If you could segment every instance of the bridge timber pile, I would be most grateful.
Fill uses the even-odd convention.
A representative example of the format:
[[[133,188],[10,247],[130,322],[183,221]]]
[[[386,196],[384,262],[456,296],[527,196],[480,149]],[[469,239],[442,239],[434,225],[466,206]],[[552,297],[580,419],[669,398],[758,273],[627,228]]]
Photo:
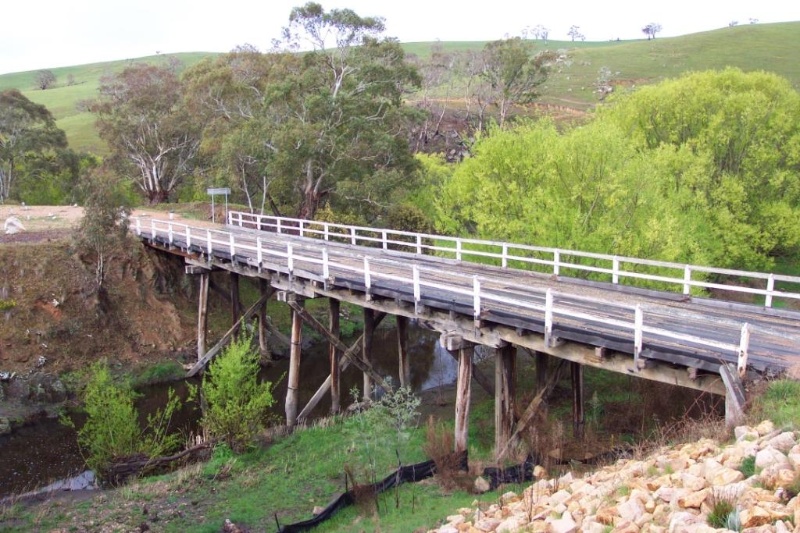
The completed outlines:
[[[286,415],[289,428],[305,418],[330,389],[332,412],[340,409],[339,375],[351,363],[363,372],[365,398],[376,385],[391,387],[371,366],[372,332],[384,316],[393,315],[397,318],[400,385],[409,384],[409,364],[404,342],[409,319],[440,333],[440,342],[459,362],[456,407],[455,450],[465,450],[472,380],[495,396],[495,441],[498,460],[530,421],[565,364],[569,366],[573,385],[573,429],[580,436],[583,426],[583,367],[589,366],[725,396],[727,421],[733,425],[741,417],[746,399],[743,381],[780,375],[800,364],[800,311],[773,308],[774,301],[800,302],[800,293],[783,288],[800,286],[800,277],[712,268],[557,249],[255,215],[231,211],[224,227],[133,217],[131,227],[136,236],[155,249],[185,257],[187,274],[199,275],[198,361],[188,374],[195,375],[217,353],[241,323],[257,315],[262,349],[266,338],[266,301],[275,294],[293,309]],[[301,324],[305,322],[330,342],[330,376],[302,411],[298,399]],[[212,349],[206,351],[205,338],[209,277],[211,270],[229,271],[235,325]],[[538,394],[523,411],[515,403],[517,346],[536,353]],[[349,348],[339,338],[339,302],[348,302],[364,309],[364,335]],[[258,278],[262,297],[242,316],[238,316],[238,276]],[[492,381],[473,367],[473,348],[479,345],[495,351],[495,375]],[[304,299],[325,297],[330,300],[330,321],[326,327],[304,310]],[[764,298],[763,306],[702,297],[697,294],[710,289],[728,296],[743,292]],[[547,374],[547,355],[561,361]],[[636,279],[660,290],[630,286]]]

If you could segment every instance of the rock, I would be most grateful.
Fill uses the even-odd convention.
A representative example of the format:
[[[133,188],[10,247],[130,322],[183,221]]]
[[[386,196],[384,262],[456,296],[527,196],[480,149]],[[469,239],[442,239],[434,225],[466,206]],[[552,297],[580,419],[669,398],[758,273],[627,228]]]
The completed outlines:
[[[533,470],[533,474],[534,478],[539,479],[547,476],[547,472],[545,468],[540,465],[536,465]]]
[[[768,434],[774,431],[775,427],[772,421],[768,420],[763,421],[757,426],[753,429],[760,435],[758,436],[763,436]]]
[[[734,429],[734,434],[736,441],[740,441],[745,440],[752,441],[758,439],[758,432],[748,426],[739,426]]]
[[[18,217],[13,216],[9,216],[4,223],[4,230],[6,234],[16,234],[22,231],[25,231],[25,229]]]
[[[755,462],[756,469],[765,469],[773,465],[784,465],[789,468],[789,461],[786,455],[782,452],[772,447],[768,446],[757,452]]]
[[[494,518],[483,518],[483,519],[476,521],[474,527],[478,530],[484,532],[493,532],[497,529],[501,522],[501,520]]]
[[[30,387],[27,381],[22,379],[17,379],[8,384],[6,392],[9,400],[23,402],[27,402],[30,392]]]
[[[693,508],[695,509],[699,509],[706,499],[710,490],[704,489],[699,491],[686,494],[678,498],[678,506],[683,509]]]
[[[488,492],[491,488],[490,484],[486,479],[479,475],[475,480],[473,487],[475,493],[482,494]]]
[[[8,418],[4,417],[0,417],[0,435],[3,435],[11,433],[11,424]]]
[[[521,516],[513,515],[506,519],[497,526],[496,532],[513,532],[517,531],[527,524],[527,521]]]
[[[634,522],[630,521],[622,521],[614,527],[614,533],[638,533],[641,529]]]
[[[618,505],[617,510],[621,519],[624,521],[634,522],[645,513],[643,504],[637,499],[629,499],[629,500]]]
[[[550,521],[548,531],[552,533],[574,533],[578,530],[578,526],[569,512],[565,512],[561,517],[561,518]]]
[[[596,520],[601,524],[608,526],[613,526],[614,522],[620,516],[619,512],[616,507],[605,507],[598,509],[596,515]]]
[[[699,491],[706,487],[706,480],[698,476],[684,472],[680,476],[681,486],[691,492]]]
[[[743,528],[749,528],[756,527],[771,523],[771,514],[766,510],[758,506],[754,506],[750,508],[741,510],[739,514],[741,524]]]
[[[796,442],[793,432],[784,432],[768,440],[765,444],[766,446],[770,446],[786,454],[795,446]]]
[[[789,488],[795,483],[796,475],[794,470],[787,465],[777,464],[773,464],[763,470],[758,476],[763,486],[771,489],[782,488]]]
[[[324,507],[318,506],[314,506],[312,513],[315,517],[316,516],[322,513],[325,509]]]

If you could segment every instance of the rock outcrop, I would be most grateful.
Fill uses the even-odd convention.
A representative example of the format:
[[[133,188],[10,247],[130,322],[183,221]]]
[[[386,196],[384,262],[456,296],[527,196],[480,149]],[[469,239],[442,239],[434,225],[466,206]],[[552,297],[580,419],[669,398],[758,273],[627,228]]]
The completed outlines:
[[[736,442],[724,445],[708,439],[661,450],[645,459],[625,460],[580,477],[569,473],[557,478],[542,478],[519,494],[508,492],[492,505],[461,509],[457,514],[447,517],[446,523],[430,533],[530,531],[551,533],[591,532],[637,532],[670,533],[738,530],[755,533],[800,531],[800,496],[800,446],[795,432],[777,429],[767,420],[755,427],[742,426],[735,429]],[[716,522],[708,520],[711,513],[722,514]],[[730,511],[721,512],[730,503]]]

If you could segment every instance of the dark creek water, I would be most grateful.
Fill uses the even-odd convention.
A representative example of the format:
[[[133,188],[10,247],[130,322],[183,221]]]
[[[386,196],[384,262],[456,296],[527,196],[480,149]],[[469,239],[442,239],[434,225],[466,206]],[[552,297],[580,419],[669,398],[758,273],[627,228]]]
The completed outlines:
[[[76,433],[56,420],[44,420],[20,429],[8,436],[0,437],[0,498],[12,494],[30,491],[57,481],[80,475],[85,471],[85,464],[78,447]],[[418,392],[453,383],[458,372],[454,358],[438,345],[438,334],[416,327],[408,327],[408,347],[411,365],[412,388]],[[329,373],[328,344],[321,344],[304,351],[301,364],[300,406],[305,404]],[[399,384],[396,330],[387,328],[376,331],[373,343],[373,363],[379,373],[391,376],[395,384]],[[152,386],[140,391],[141,396],[136,406],[146,421],[146,415],[164,406],[170,386],[184,398],[187,393],[186,382],[180,382],[167,385]],[[288,360],[281,360],[263,372],[263,378],[276,383],[274,394],[277,400],[273,410],[277,416],[284,418],[283,400],[286,394],[286,376],[288,372]],[[187,437],[195,430],[198,414],[195,406],[188,406],[172,420],[172,427]],[[342,405],[351,403],[350,390],[362,386],[362,374],[352,366],[341,375]],[[325,396],[311,416],[322,416],[330,410],[330,396]],[[79,426],[83,421],[76,417],[75,422]]]

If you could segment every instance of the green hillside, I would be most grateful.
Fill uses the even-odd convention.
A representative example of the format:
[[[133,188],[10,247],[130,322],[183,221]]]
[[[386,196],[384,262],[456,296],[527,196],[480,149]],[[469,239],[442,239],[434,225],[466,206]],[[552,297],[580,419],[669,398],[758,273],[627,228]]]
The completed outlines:
[[[564,50],[568,58],[560,65],[543,90],[542,101],[584,111],[598,102],[596,87],[601,69],[610,73],[610,82],[617,90],[676,77],[687,71],[715,69],[734,66],[746,71],[761,70],[771,71],[789,79],[795,88],[800,87],[800,64],[796,60],[794,52],[800,48],[800,22],[745,25],[678,37],[650,40],[591,42],[552,41],[535,43],[538,49]],[[77,102],[94,96],[101,76],[121,70],[132,61],[159,63],[176,57],[188,67],[213,53],[183,53],[51,69],[57,78],[57,86],[44,92],[35,87],[36,71],[0,75],[0,89],[19,88],[33,101],[46,105],[57,119],[59,126],[66,131],[71,147],[80,150],[105,151],[94,130],[92,115],[77,110]],[[434,43],[451,52],[478,50],[486,43],[476,42],[409,43],[403,45],[407,52],[423,59],[428,58]],[[74,85],[67,84],[71,74]]]

